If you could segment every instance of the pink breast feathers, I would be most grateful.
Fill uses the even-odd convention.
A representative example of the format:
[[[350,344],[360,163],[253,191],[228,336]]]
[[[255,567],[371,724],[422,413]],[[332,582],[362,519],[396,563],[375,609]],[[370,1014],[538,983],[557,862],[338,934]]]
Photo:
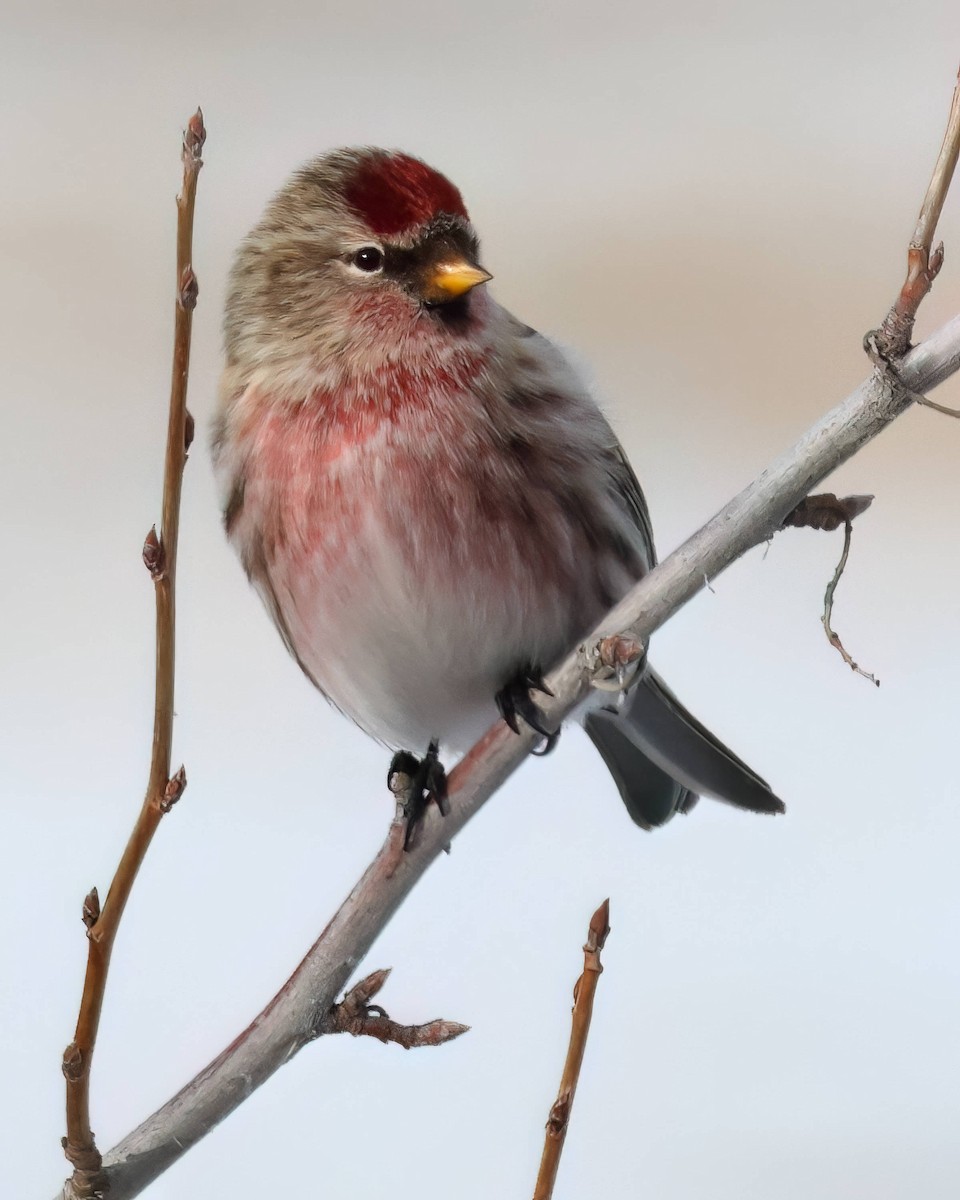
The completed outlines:
[[[463,444],[471,422],[471,406],[451,404],[451,397],[463,392],[465,379],[478,370],[482,355],[465,356],[458,363],[426,370],[400,363],[361,384],[354,380],[336,393],[314,392],[301,403],[275,402],[263,397],[249,407],[236,433],[246,474],[244,512],[236,531],[241,537],[257,529],[268,559],[276,555],[337,557],[358,531],[370,506],[384,505],[375,481],[388,477],[401,495],[423,471],[430,471],[428,445],[444,438]]]

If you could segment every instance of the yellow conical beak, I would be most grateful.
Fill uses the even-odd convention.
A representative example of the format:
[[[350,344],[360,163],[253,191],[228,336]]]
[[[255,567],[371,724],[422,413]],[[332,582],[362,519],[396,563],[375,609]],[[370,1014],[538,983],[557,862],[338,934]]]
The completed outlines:
[[[465,259],[458,258],[448,260],[435,264],[430,270],[425,279],[422,291],[423,297],[428,303],[442,303],[464,295],[473,288],[492,279],[491,274]]]

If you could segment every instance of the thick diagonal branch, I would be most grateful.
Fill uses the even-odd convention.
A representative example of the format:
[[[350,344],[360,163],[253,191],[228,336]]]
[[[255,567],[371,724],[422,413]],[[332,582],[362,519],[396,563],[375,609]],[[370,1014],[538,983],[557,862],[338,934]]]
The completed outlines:
[[[161,533],[151,530],[144,545],[144,559],[156,587],[156,649],[155,704],[151,762],[145,799],[101,910],[94,888],[82,909],[88,937],[88,959],[75,1037],[64,1053],[62,1067],[66,1082],[66,1134],[62,1146],[75,1171],[63,1190],[67,1197],[85,1198],[100,1194],[108,1183],[90,1125],[90,1073],[111,956],[118,926],[139,870],[161,819],[182,793],[187,779],[182,767],[171,775],[174,700],[175,620],[175,588],[182,475],[193,429],[186,402],[193,311],[197,297],[197,284],[192,265],[193,222],[197,180],[201,166],[205,131],[200,110],[190,120],[182,140],[183,182],[177,201],[177,281],[173,365],[164,474]]]
[[[135,1196],[219,1122],[314,1036],[318,1020],[327,1012],[370,947],[426,869],[526,757],[538,739],[531,730],[516,735],[499,723],[472,749],[449,776],[450,815],[426,814],[418,847],[398,859],[392,835],[287,983],[248,1029],[173,1098],[139,1126],[105,1157],[113,1200]],[[547,719],[557,723],[583,700],[591,689],[597,655],[594,648],[605,635],[626,632],[641,645],[677,610],[736,559],[774,534],[787,515],[821,480],[884,429],[911,404],[911,392],[932,389],[960,368],[960,320],[958,316],[904,358],[899,372],[905,386],[876,372],[643,580],[607,616],[582,647],[576,648],[547,680],[554,697],[543,700]]]

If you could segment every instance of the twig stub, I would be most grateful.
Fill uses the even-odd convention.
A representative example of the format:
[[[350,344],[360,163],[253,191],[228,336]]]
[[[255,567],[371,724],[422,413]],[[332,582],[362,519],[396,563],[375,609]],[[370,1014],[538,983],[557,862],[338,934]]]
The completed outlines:
[[[638,661],[643,657],[644,647],[642,643],[626,634],[618,634],[601,640],[598,646],[598,652],[599,662],[605,667],[613,669],[621,669]]]
[[[867,510],[873,502],[874,495],[853,495],[841,498],[832,493],[810,495],[798,504],[784,520],[782,527],[810,528],[831,533],[847,522],[851,522]]]
[[[591,675],[592,686],[597,690],[623,693],[638,679],[642,671],[646,654],[646,646],[643,641],[633,636],[629,630],[600,639],[592,651],[585,655],[585,664]]]

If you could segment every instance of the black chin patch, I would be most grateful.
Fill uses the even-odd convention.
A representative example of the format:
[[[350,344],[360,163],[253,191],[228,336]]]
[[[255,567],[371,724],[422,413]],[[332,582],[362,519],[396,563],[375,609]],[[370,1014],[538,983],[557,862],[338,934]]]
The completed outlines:
[[[454,299],[440,303],[423,303],[422,308],[437,322],[454,331],[463,330],[470,323],[469,298],[466,294]]]

